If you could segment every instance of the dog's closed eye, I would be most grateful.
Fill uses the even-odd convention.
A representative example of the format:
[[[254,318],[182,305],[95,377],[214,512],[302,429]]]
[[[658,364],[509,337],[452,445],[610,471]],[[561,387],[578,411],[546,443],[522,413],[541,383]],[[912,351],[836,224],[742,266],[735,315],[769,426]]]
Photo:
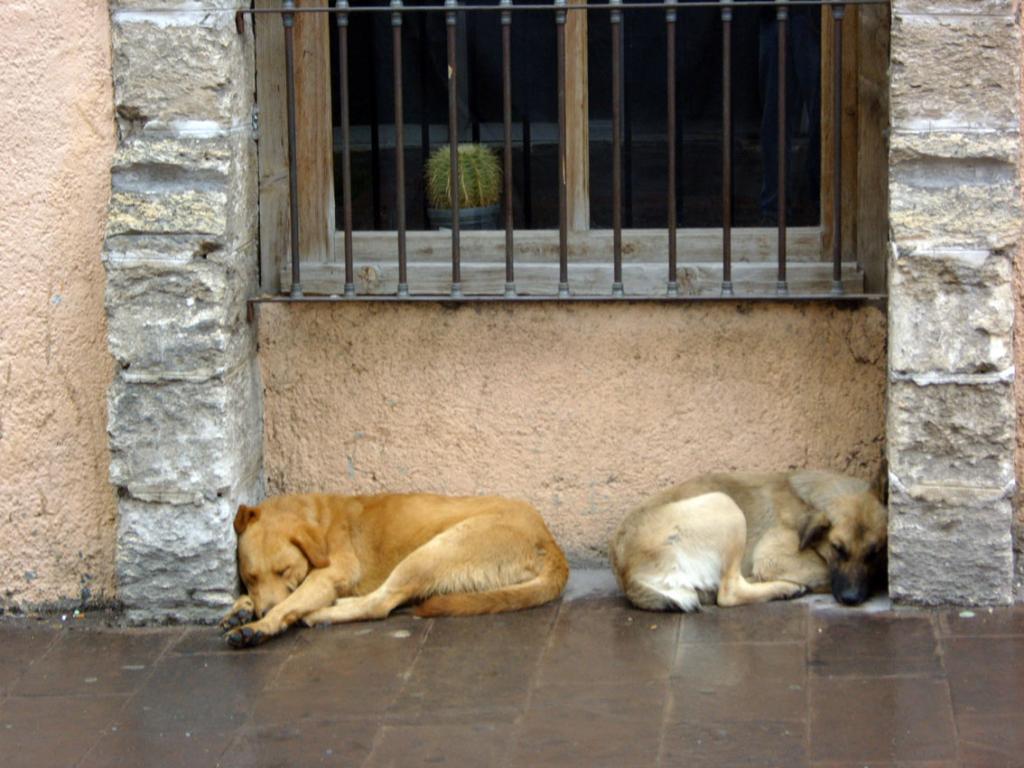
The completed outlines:
[[[833,550],[837,557],[841,560],[845,560],[848,558],[849,554],[844,545],[840,543],[833,542],[832,545]]]

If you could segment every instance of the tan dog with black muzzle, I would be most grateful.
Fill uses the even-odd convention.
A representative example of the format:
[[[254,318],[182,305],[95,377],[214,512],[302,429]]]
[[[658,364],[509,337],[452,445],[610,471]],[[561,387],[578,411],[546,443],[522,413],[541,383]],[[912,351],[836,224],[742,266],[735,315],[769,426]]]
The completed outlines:
[[[610,560],[621,588],[636,607],[652,610],[697,610],[701,603],[731,606],[795,597],[810,591],[831,591],[839,603],[857,605],[869,596],[873,583],[886,573],[887,509],[872,493],[866,482],[836,473],[821,471],[797,471],[789,473],[752,473],[714,474],[696,478],[652,497],[625,518],[610,544]]]
[[[384,618],[397,606],[418,601],[415,611],[420,616],[484,614],[528,608],[550,601],[562,592],[568,576],[568,563],[538,512],[527,503],[496,497],[447,497],[426,494],[351,496],[317,495],[274,496],[256,507],[240,506],[235,519],[240,575],[247,589],[221,623],[233,647],[255,646],[299,621],[311,625]]]

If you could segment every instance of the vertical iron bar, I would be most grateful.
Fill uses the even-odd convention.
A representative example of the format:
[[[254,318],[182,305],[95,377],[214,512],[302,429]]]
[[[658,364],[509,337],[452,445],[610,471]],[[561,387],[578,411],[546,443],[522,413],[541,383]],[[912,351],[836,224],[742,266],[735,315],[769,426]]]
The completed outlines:
[[[668,267],[667,295],[676,297],[679,293],[677,270],[676,154],[676,29],[677,11],[673,6],[666,10],[667,113],[667,171]]]
[[[776,292],[781,295],[788,294],[787,273],[787,223],[786,219],[787,197],[787,159],[786,155],[788,144],[786,133],[787,129],[786,100],[787,68],[787,58],[786,54],[788,10],[786,4],[780,4],[776,13],[778,54],[777,95],[777,150],[778,154],[777,179],[778,274]]]
[[[634,224],[634,188],[633,115],[634,111],[631,100],[627,97],[623,98],[622,107],[623,133],[623,166],[624,188],[623,196],[624,218],[626,228],[632,228]],[[627,66],[624,62],[623,67]]]
[[[733,288],[731,275],[732,157],[731,72],[731,40],[732,0],[722,0],[722,33],[723,55],[722,61],[723,109],[723,147],[722,151],[723,165],[722,193],[723,215],[723,239],[722,243],[723,277],[721,291],[722,296],[733,296]]]
[[[298,179],[296,111],[296,99],[294,53],[294,41],[295,7],[294,0],[283,0],[282,5],[283,10],[282,17],[285,40],[287,117],[289,160],[289,185],[290,233],[292,284],[290,293],[293,298],[302,296],[300,273]]]
[[[567,213],[566,144],[566,113],[565,54],[566,0],[555,0],[554,4],[557,10],[555,14],[557,45],[557,95],[559,150],[559,273],[558,294],[560,298],[569,298],[570,294],[568,282]]]
[[[419,50],[419,78],[421,114],[420,119],[421,166],[420,173],[422,179],[425,174],[430,151],[430,93],[429,62],[427,52],[427,44],[428,34],[426,13],[419,13],[417,18],[420,41]],[[422,198],[422,215],[424,223],[429,220],[429,198],[424,194]]]
[[[405,176],[404,149],[404,127],[402,61],[402,0],[391,0],[390,7],[396,10],[391,14],[393,58],[395,143],[396,201],[396,224],[398,240],[398,278],[397,295],[403,297],[409,295],[407,276],[406,237]]]
[[[512,13],[508,10],[503,10],[501,14],[502,54],[503,121],[504,125],[504,160],[503,164],[504,180],[505,228],[505,255],[506,261],[505,296],[509,298],[515,297],[516,293],[514,271],[513,214],[512,141],[512,126],[511,33]],[[511,8],[513,0],[500,0],[500,5],[504,8]]]
[[[466,44],[466,57],[467,67],[465,74],[466,84],[467,110],[469,114],[472,142],[480,143],[480,126],[477,91],[479,79],[477,75],[477,61],[475,40],[476,32],[476,18],[474,14],[468,12],[465,17],[466,32],[465,36]]]
[[[450,179],[452,222],[452,273],[451,296],[456,297],[462,296],[461,287],[460,222],[460,202],[458,154],[459,133],[457,95],[457,67],[456,48],[457,42],[456,33],[457,15],[455,11],[457,0],[445,0],[445,6],[449,9],[446,13],[448,73],[448,100],[449,104],[448,129],[450,156]]]
[[[832,7],[833,21],[833,124],[834,162],[833,185],[833,272],[832,295],[842,295],[844,291],[842,279],[842,202],[841,198],[842,186],[842,124],[843,120],[842,101],[842,25],[845,9],[844,5],[837,5]]]
[[[527,104],[524,108],[525,114],[522,121],[522,153],[523,175],[523,208],[524,224],[526,229],[531,228],[533,219],[532,210],[532,133],[529,109],[529,101],[527,96]],[[527,87],[529,91],[529,83]]]
[[[380,149],[380,120],[377,95],[376,34],[377,18],[371,16],[366,20],[369,26],[368,43],[370,49],[369,60],[369,75],[370,81],[369,100],[371,127],[371,172],[370,176],[373,224],[375,230],[383,230],[381,191],[381,178],[382,180]]]
[[[345,279],[344,296],[355,297],[353,258],[351,170],[350,99],[348,61],[348,30],[349,20],[346,11],[349,7],[347,0],[337,0],[336,5],[340,12],[336,17],[339,50],[340,88],[340,113],[342,140],[342,188],[345,268]]]
[[[618,297],[624,296],[622,278],[622,127],[621,123],[622,91],[621,49],[622,45],[622,0],[609,0],[612,50],[612,163],[612,215],[613,237],[613,278],[612,295]]]

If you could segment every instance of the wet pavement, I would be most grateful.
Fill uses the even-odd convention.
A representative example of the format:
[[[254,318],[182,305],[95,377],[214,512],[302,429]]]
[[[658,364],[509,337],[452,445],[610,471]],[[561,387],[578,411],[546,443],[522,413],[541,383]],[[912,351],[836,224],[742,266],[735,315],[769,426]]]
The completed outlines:
[[[1024,605],[1012,609],[892,610],[878,599],[859,609],[842,608],[823,595],[797,601],[681,615],[638,612],[584,574],[561,602],[526,612],[485,617],[420,620],[400,613],[384,621],[293,632],[252,651],[231,651],[213,627],[113,628],[99,616],[0,620],[0,766],[18,766],[363,766],[616,766],[1024,766]]]

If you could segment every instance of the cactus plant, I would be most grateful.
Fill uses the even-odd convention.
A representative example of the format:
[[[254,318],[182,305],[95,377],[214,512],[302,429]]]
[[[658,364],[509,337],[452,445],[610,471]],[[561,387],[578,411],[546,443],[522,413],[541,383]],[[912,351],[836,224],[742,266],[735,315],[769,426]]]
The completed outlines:
[[[497,205],[501,197],[502,183],[502,169],[496,154],[486,146],[478,144],[463,144],[458,146],[459,198],[460,208],[477,208]],[[446,144],[432,152],[426,165],[426,191],[430,207],[436,209],[451,209],[450,147]]]

